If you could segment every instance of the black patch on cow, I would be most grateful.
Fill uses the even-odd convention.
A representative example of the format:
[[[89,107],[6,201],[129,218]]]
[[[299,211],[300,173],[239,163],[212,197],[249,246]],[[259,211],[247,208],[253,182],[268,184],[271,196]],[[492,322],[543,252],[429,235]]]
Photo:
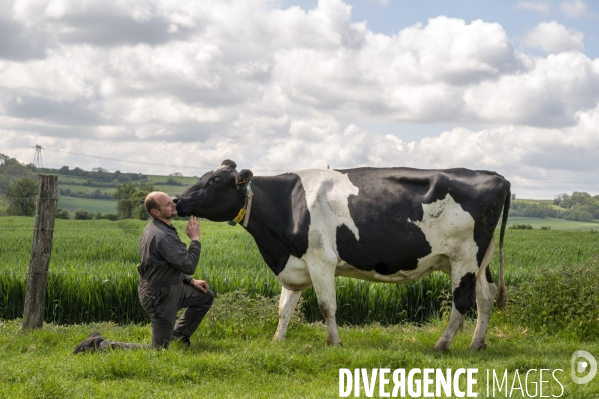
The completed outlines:
[[[390,275],[402,270],[414,270],[418,264],[418,259],[431,253],[431,248],[422,230],[411,222],[423,220],[423,199],[430,197],[432,183],[429,175],[404,168],[381,169],[371,168],[350,169],[338,171],[347,174],[351,183],[359,189],[358,195],[350,195],[348,202],[351,217],[359,231],[360,240],[344,225],[337,227],[337,247],[340,257],[347,263],[359,269],[369,271],[374,270],[381,274]]]
[[[496,173],[463,169],[433,170],[423,170],[407,168],[359,168],[338,171],[347,175],[353,185],[359,189],[358,195],[350,195],[348,203],[351,216],[359,232],[359,242],[347,226],[342,225],[337,228],[337,249],[342,260],[359,269],[368,271],[375,270],[379,273],[388,275],[403,270],[412,270],[417,267],[418,259],[431,253],[431,248],[422,230],[412,222],[423,220],[423,204],[430,204],[443,199],[449,194],[475,220],[474,239],[478,246],[477,259],[480,266],[497,224],[510,184]]]
[[[457,310],[462,314],[466,314],[468,310],[473,304],[476,298],[475,290],[476,278],[475,273],[469,272],[462,277],[459,285],[453,292],[453,301]]]
[[[474,239],[478,247],[477,260],[480,267],[499,221],[510,187],[510,183],[497,173],[488,171],[474,171],[466,169],[450,169],[442,172],[452,175],[452,189],[450,193],[456,202],[467,212],[472,216],[475,222]]]
[[[254,196],[250,219],[247,230],[254,237],[260,252],[270,269],[277,275],[283,270],[289,259],[290,255],[300,258],[308,251],[308,234],[310,223],[310,216],[307,205],[305,191],[298,174],[288,173],[283,175],[268,177],[254,177],[251,184]]]

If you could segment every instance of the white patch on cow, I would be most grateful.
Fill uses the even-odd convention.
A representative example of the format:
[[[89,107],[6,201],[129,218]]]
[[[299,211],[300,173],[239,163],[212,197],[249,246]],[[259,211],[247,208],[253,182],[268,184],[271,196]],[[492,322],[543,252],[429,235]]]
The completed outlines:
[[[303,171],[295,172],[300,178],[306,194],[306,200],[311,219],[310,232],[312,235],[315,225],[325,226],[334,229],[335,233],[331,237],[336,240],[336,230],[337,226],[346,225],[354,234],[357,240],[359,240],[359,231],[350,215],[349,206],[349,195],[358,195],[359,189],[351,183],[347,175],[333,170],[305,170]],[[321,246],[320,240],[324,239],[323,234],[319,234],[315,232],[314,237],[308,237],[314,239],[315,246]],[[310,242],[310,248],[314,244]]]
[[[461,279],[465,273],[470,272],[476,273],[478,268],[476,257],[479,248],[474,240],[474,230],[475,222],[471,215],[467,212],[448,194],[445,198],[430,204],[423,204],[423,221],[410,221],[422,230],[431,248],[431,254],[419,259],[419,265],[417,269],[427,264],[430,258],[440,255],[444,255],[448,257],[451,264],[451,273],[454,286],[459,285]]]
[[[329,274],[334,273],[335,267],[340,261],[336,245],[336,230],[338,226],[346,225],[359,241],[359,231],[351,217],[348,204],[350,195],[358,195],[359,189],[351,183],[347,175],[331,170],[304,170],[295,173],[300,177],[306,196],[307,207],[310,214],[310,224],[308,234],[309,247],[306,254],[300,259],[291,255],[285,267],[277,277],[283,286],[292,290],[303,289],[311,285],[313,279],[320,279]]]
[[[308,233],[308,250],[301,259],[290,258],[285,268],[278,276],[279,281],[288,289],[298,289],[301,283],[307,279],[313,285],[321,312],[326,321],[327,327],[327,340],[329,344],[336,345],[340,343],[335,318],[336,307],[335,284],[334,279],[336,266],[340,261],[336,243],[336,233],[338,226],[346,225],[359,241],[359,231],[351,216],[349,208],[349,195],[358,195],[359,189],[351,183],[347,175],[331,170],[307,170],[294,173],[299,176],[305,191],[308,211],[310,215],[310,223]],[[275,337],[280,340],[280,335]]]
[[[302,290],[312,285],[311,278],[305,261],[294,256],[290,255],[288,260],[284,268],[277,277],[280,283],[286,288],[293,291]]]

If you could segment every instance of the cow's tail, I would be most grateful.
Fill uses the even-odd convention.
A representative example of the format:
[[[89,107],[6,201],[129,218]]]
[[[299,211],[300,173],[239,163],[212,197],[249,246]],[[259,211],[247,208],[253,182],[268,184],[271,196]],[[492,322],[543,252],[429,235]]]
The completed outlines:
[[[504,238],[510,205],[511,196],[511,192],[509,188],[508,188],[503,210],[503,215],[501,227],[500,232],[500,265],[498,287],[497,295],[496,304],[499,309],[504,310],[506,306],[507,302],[507,292],[504,279]]]

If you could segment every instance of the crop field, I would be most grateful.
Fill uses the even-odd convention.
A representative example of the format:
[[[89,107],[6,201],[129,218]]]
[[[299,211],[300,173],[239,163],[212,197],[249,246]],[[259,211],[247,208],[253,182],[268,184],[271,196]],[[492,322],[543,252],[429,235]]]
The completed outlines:
[[[138,302],[136,288],[138,280],[136,266],[139,260],[138,242],[141,231],[147,222],[136,220],[109,221],[105,220],[80,221],[76,220],[56,220],[53,247],[48,280],[47,320],[62,323],[98,322],[102,321],[131,322],[148,321]],[[448,277],[439,271],[427,277],[405,285],[383,284],[344,278],[337,278],[338,321],[342,324],[362,324],[374,322],[394,324],[406,321],[422,322],[437,314],[451,289]],[[217,294],[240,290],[252,295],[273,297],[280,294],[280,285],[261,257],[251,236],[239,226],[232,227],[226,224],[202,221],[202,253],[196,277],[206,280]],[[508,230],[506,234],[506,284],[517,285],[529,279],[533,271],[542,266],[552,267],[579,262],[595,257],[599,251],[599,235],[596,231]],[[31,246],[33,218],[19,217],[0,218],[3,239],[0,254],[0,263],[4,266],[0,276],[0,318],[16,318],[22,315],[23,298]],[[312,288],[303,292],[303,311],[308,321],[315,321],[321,318]],[[490,266],[496,281],[498,272],[498,249]],[[189,242],[184,233],[185,221],[174,221],[184,242]]]

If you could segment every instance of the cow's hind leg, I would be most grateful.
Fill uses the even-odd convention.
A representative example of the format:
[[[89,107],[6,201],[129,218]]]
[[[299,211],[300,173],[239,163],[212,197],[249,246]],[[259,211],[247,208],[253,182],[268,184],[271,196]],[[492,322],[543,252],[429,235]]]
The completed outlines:
[[[327,265],[320,265],[320,267],[311,266],[310,273],[317,298],[318,305],[323,316],[326,322],[327,330],[327,343],[330,345],[341,345],[336,323],[336,295],[335,284],[334,267]]]
[[[492,312],[495,297],[497,290],[495,284],[491,281],[490,283],[485,273],[481,273],[476,282],[476,288],[477,318],[477,326],[469,349],[477,350],[486,348],[486,336]],[[490,271],[486,273],[490,275]],[[486,269],[488,270],[488,265]]]
[[[494,301],[497,289],[493,282],[489,267],[489,263],[494,253],[494,242],[492,240],[483,260],[482,266],[478,273],[476,284],[477,321],[476,329],[471,343],[470,348],[476,350],[482,349],[486,347],[486,336],[493,308]]]
[[[273,337],[273,341],[280,341],[284,340],[287,329],[292,316],[301,295],[301,291],[295,291],[282,287],[278,310],[279,320],[278,326],[276,332]]]
[[[437,342],[434,348],[437,351],[449,351],[450,346],[454,336],[457,331],[462,325],[468,310],[474,302],[475,298],[476,273],[468,270],[472,268],[460,267],[452,267],[452,276],[453,302],[451,314],[445,330]]]

